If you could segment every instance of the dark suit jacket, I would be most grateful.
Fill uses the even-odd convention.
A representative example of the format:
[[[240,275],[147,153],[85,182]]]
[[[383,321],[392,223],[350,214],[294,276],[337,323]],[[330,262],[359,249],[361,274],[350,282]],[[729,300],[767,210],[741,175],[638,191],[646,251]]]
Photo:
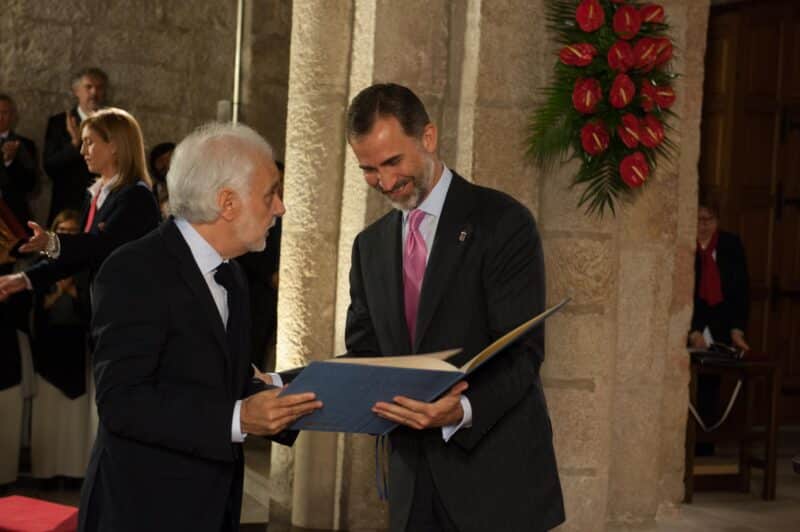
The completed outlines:
[[[50,117],[47,125],[44,148],[43,164],[46,172],[53,184],[51,205],[48,220],[48,225],[60,211],[67,208],[80,210],[84,202],[87,187],[91,184],[95,177],[88,169],[84,160],[80,153],[80,147],[73,146],[66,125],[66,113],[63,112]],[[80,124],[80,117],[75,106],[70,112]]]
[[[223,324],[207,286],[187,244],[171,219],[145,237],[118,249],[105,263],[95,279],[92,329],[95,340],[94,367],[100,425],[82,494],[79,529],[107,531],[238,531],[243,477],[243,457],[241,444],[231,443],[231,424],[235,401],[261,389],[252,384],[248,349],[249,319],[246,307],[237,314],[247,321],[240,330],[245,331],[241,353],[231,353]],[[247,281],[238,267],[233,268],[244,290]],[[297,433],[287,433],[277,440],[290,444]]]
[[[349,353],[390,355],[435,351],[459,346],[464,349],[455,362],[460,365],[498,337],[544,309],[545,297],[543,255],[536,225],[528,209],[503,193],[470,184],[455,173],[444,204],[422,285],[415,346],[410,346],[403,312],[401,213],[394,210],[360,233],[354,244],[351,275],[351,303],[347,315],[346,342]],[[469,388],[465,393],[473,409],[473,427],[461,429],[445,444],[440,429],[423,431],[400,428],[392,432],[389,483],[391,530],[405,530],[411,506],[416,471],[428,466],[446,510],[461,532],[494,530],[513,531],[547,530],[564,521],[562,497],[552,443],[552,432],[538,371],[543,359],[543,331],[540,327],[468,378]]]
[[[160,214],[152,194],[148,188],[137,184],[129,184],[121,187],[111,192],[97,211],[89,232],[75,235],[58,235],[61,242],[61,252],[58,259],[51,261],[43,261],[33,266],[26,272],[35,290],[43,291],[56,281],[84,270],[89,271],[89,281],[108,255],[115,249],[125,243],[142,237],[157,226],[160,220]],[[83,229],[88,213],[88,206],[84,208],[81,224]]]
[[[702,331],[708,326],[715,341],[730,344],[732,328],[746,331],[749,312],[749,284],[745,252],[740,239],[734,234],[720,230],[716,252],[716,261],[719,269],[723,299],[718,305],[711,307],[699,297],[700,276],[702,269],[700,254],[696,254],[695,269],[694,307],[691,326],[693,331]]]
[[[0,190],[3,199],[21,224],[27,229],[26,222],[32,218],[28,204],[28,196],[36,186],[38,173],[38,158],[35,143],[31,140],[21,136],[12,131],[5,141],[21,141],[15,158],[7,168],[0,157]],[[1,146],[4,141],[0,141]]]

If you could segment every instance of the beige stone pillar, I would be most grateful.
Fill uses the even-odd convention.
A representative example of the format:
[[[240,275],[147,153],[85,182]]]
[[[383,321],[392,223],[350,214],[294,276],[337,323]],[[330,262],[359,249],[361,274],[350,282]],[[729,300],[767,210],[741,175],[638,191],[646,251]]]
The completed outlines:
[[[240,119],[263,135],[272,145],[277,159],[284,160],[288,90],[289,65],[292,13],[292,0],[247,0],[245,4],[242,61]]]
[[[289,100],[287,114],[285,200],[287,207],[282,236],[277,357],[278,369],[284,369],[331,356],[334,350],[334,312],[342,181],[344,110],[347,102],[352,8],[351,2],[295,1],[293,5],[289,81]],[[271,520],[285,523],[290,514],[292,524],[306,528],[334,529],[337,465],[337,434],[303,432],[291,450],[277,445],[272,448],[271,471],[272,493]]]

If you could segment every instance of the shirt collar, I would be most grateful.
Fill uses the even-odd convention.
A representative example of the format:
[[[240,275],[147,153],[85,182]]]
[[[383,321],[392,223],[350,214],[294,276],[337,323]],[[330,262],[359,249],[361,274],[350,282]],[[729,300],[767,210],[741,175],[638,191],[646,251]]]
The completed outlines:
[[[90,116],[82,110],[79,105],[77,106],[76,107],[77,113],[79,116],[81,123],[85,120]]]
[[[223,259],[219,254],[191,224],[185,218],[175,218],[175,224],[188,245],[195,261],[203,275],[208,274],[216,270],[223,261]]]
[[[96,196],[97,194],[101,194],[105,191],[109,189],[119,178],[119,174],[117,174],[108,181],[107,184],[103,185],[101,177],[97,178],[93,184],[88,187],[88,190],[92,197]]]
[[[452,171],[443,164],[443,171],[437,183],[433,188],[428,195],[416,208],[431,216],[440,217],[443,207],[452,179]],[[410,211],[403,211],[403,219],[405,223]]]

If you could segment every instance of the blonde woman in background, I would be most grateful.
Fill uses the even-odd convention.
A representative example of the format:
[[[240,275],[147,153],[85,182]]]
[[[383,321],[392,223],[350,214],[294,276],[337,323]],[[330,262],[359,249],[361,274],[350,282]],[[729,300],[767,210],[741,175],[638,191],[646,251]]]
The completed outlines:
[[[53,232],[44,230],[34,222],[27,222],[34,234],[19,250],[24,253],[42,253],[50,259],[33,266],[24,272],[0,277],[0,301],[25,289],[43,291],[57,281],[86,270],[90,281],[108,255],[122,244],[138,239],[156,227],[161,219],[151,188],[152,183],[146,167],[143,140],[140,126],[132,115],[121,109],[107,107],[81,122],[82,154],[90,171],[100,175],[89,189],[89,197],[83,211],[79,235],[57,235]]]

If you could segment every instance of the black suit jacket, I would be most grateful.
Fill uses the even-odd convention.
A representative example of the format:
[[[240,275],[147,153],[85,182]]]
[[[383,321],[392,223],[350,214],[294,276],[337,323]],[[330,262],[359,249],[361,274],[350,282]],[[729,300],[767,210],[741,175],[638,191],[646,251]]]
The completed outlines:
[[[695,267],[695,279],[694,306],[691,326],[693,331],[701,332],[708,326],[715,341],[730,344],[732,328],[746,331],[749,313],[749,283],[745,251],[737,235],[720,230],[716,251],[716,262],[719,269],[723,301],[712,308],[699,297],[699,287],[702,268],[700,255],[696,252]]]
[[[61,112],[49,118],[47,126],[44,147],[43,165],[46,172],[53,184],[50,212],[48,220],[48,225],[60,211],[66,208],[80,210],[83,204],[87,188],[95,177],[89,170],[80,152],[80,147],[73,146],[66,125],[66,112]],[[76,107],[69,112],[80,123],[80,118]]]
[[[360,233],[354,244],[351,275],[351,303],[347,315],[346,338],[348,353],[392,355],[463,347],[455,363],[460,365],[498,337],[545,309],[544,265],[541,244],[533,217],[525,207],[503,193],[471,184],[454,174],[437,229],[422,285],[415,346],[410,345],[403,311],[401,213],[394,210]],[[392,432],[389,482],[391,530],[405,530],[412,500],[416,472],[427,466],[450,517],[462,532],[494,530],[513,531],[547,530],[564,521],[562,496],[552,444],[552,432],[539,375],[543,355],[543,330],[538,328],[468,378],[469,388],[465,393],[473,409],[473,427],[461,429],[445,444],[440,429],[417,431],[402,427]]]
[[[0,157],[0,194],[19,222],[27,229],[26,222],[32,218],[28,204],[28,196],[36,186],[38,175],[38,158],[35,143],[31,140],[21,136],[12,131],[5,141],[0,141],[0,146],[7,141],[20,141],[20,145],[14,160],[7,168]]]
[[[243,456],[241,444],[231,442],[231,424],[235,401],[263,388],[252,384],[248,347],[249,319],[246,307],[236,314],[244,318],[242,352],[232,354],[218,310],[187,244],[171,219],[145,237],[118,249],[105,263],[95,278],[92,329],[95,340],[94,367],[100,425],[81,499],[80,530],[115,531],[238,531],[243,477]],[[246,280],[239,267],[233,267],[241,287],[246,290]],[[278,441],[291,444],[297,433],[283,433]]]
[[[160,220],[160,214],[150,189],[138,184],[128,184],[110,192],[95,216],[89,232],[75,235],[59,235],[61,250],[59,258],[52,261],[43,261],[33,266],[26,272],[35,290],[42,291],[58,280],[72,275],[80,271],[86,270],[90,281],[104,260],[114,249],[127,242],[140,238],[156,227]],[[87,205],[83,212],[80,228],[84,228],[89,209]]]

